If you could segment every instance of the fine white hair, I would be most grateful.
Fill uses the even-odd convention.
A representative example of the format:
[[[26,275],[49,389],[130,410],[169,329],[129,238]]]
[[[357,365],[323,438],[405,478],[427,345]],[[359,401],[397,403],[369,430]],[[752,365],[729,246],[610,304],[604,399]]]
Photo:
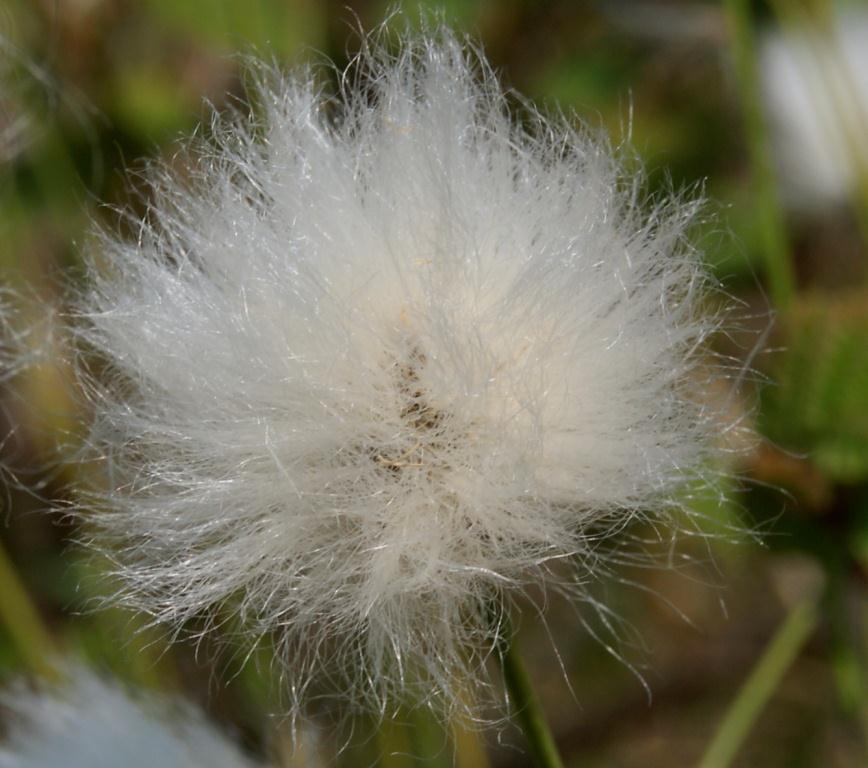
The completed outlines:
[[[26,69],[27,63],[4,34],[0,32],[0,174],[6,171],[5,165],[15,160],[26,148],[37,129],[22,102],[21,88],[17,82],[14,70],[19,63]],[[0,12],[0,21],[5,21],[2,12]]]
[[[110,552],[122,587],[116,599],[174,628],[203,615],[217,623],[234,611],[250,644],[265,636],[276,639],[293,705],[327,690],[364,705],[407,694],[452,705],[484,678],[483,665],[499,641],[501,610],[530,587],[553,585],[581,591],[602,539],[641,515],[664,515],[684,483],[702,472],[713,422],[695,394],[704,341],[716,322],[702,312],[707,278],[685,235],[697,206],[677,199],[644,202],[638,175],[625,171],[611,146],[561,117],[546,118],[504,91],[482,54],[447,30],[405,37],[393,54],[379,38],[369,38],[331,96],[317,82],[315,70],[284,76],[260,68],[254,93],[261,110],[214,118],[212,140],[191,145],[198,159],[187,178],[156,168],[146,217],[130,220],[136,237],[100,236],[77,326],[83,347],[95,360],[88,382],[96,416],[91,441],[106,461],[111,489],[101,499],[83,504],[97,546]]]
[[[11,375],[12,369],[12,361],[13,335],[9,319],[10,311],[8,301],[2,286],[0,286],[0,383],[2,383],[7,376]]]
[[[153,768],[253,768],[255,764],[249,760],[189,703],[139,692],[135,694],[82,668],[67,670],[68,677],[63,684],[35,689],[19,684],[0,695],[0,704],[5,710],[6,738],[0,749],[0,768]]]

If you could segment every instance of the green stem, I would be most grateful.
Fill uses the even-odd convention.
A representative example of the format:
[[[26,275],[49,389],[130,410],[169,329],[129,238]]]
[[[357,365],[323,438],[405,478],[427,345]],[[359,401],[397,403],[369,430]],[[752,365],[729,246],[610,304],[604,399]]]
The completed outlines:
[[[724,4],[745,128],[748,152],[752,170],[756,201],[756,216],[766,260],[767,277],[772,300],[778,310],[787,310],[795,292],[795,282],[785,225],[777,197],[767,129],[760,96],[755,38],[749,0],[724,0]]]
[[[725,768],[730,765],[741,747],[758,717],[817,625],[819,615],[816,600],[810,599],[799,603],[793,608],[774,636],[730,707],[700,763],[698,768]]]
[[[527,671],[516,649],[514,641],[505,641],[501,654],[504,678],[510,699],[538,768],[563,768],[563,764],[539,702],[533,691]]]
[[[50,661],[57,656],[51,636],[43,624],[38,613],[8,556],[4,547],[0,543],[0,620],[4,624],[21,656],[33,672],[48,679],[55,679],[58,673]]]

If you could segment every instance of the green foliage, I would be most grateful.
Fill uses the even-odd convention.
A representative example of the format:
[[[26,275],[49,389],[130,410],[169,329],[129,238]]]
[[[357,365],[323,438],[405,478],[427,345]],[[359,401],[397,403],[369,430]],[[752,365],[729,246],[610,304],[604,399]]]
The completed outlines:
[[[782,321],[781,328],[785,351],[780,353],[771,374],[772,384],[765,388],[760,412],[763,432],[786,448],[803,453],[816,464],[829,482],[853,484],[868,480],[868,314],[868,297],[861,291],[848,296],[801,298]]]
[[[156,21],[165,24],[180,38],[192,38],[229,54],[254,50],[263,55],[274,54],[284,56],[297,54],[303,47],[316,47],[323,41],[326,18],[325,4],[316,0],[295,0],[289,3],[282,0],[189,0],[145,0],[141,3],[153,16]]]

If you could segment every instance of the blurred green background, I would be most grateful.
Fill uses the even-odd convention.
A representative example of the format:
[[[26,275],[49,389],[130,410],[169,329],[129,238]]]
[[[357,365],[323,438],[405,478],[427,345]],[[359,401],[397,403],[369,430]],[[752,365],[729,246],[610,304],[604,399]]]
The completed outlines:
[[[737,309],[738,325],[717,350],[750,369],[732,412],[758,436],[741,447],[730,469],[744,479],[726,484],[715,503],[697,501],[707,536],[686,540],[659,570],[621,568],[593,594],[616,613],[622,625],[613,640],[590,609],[579,619],[562,605],[550,611],[552,641],[530,613],[520,628],[523,651],[568,766],[649,766],[698,765],[743,683],[786,616],[805,604],[819,615],[793,650],[797,660],[774,679],[769,704],[748,717],[750,731],[733,764],[745,766],[868,766],[868,267],[868,202],[864,148],[868,135],[868,87],[823,65],[819,43],[804,77],[820,71],[819,89],[840,91],[857,118],[827,110],[826,125],[848,118],[850,141],[829,133],[851,172],[840,195],[792,200],[774,148],[783,143],[766,108],[780,82],[760,87],[756,55],[769,34],[830,36],[837,18],[868,19],[864,4],[810,0],[784,2],[450,0],[442,4],[403,4],[410,19],[440,7],[448,21],[477,37],[506,82],[547,109],[560,108],[632,145],[648,169],[650,191],[691,187],[709,198],[694,238]],[[370,0],[0,0],[0,281],[27,294],[33,307],[64,305],[61,284],[77,268],[92,220],[116,221],[113,206],[133,204],[128,173],[153,156],[173,160],[179,144],[209,114],[203,98],[218,107],[243,96],[243,54],[258,54],[287,66],[326,55],[343,65],[361,27],[376,25],[391,5]],[[69,374],[47,354],[0,388],[0,447],[8,467],[0,539],[11,564],[0,580],[21,580],[50,636],[42,641],[84,657],[130,682],[182,692],[201,703],[251,750],[290,765],[525,766],[521,735],[509,727],[477,734],[460,724],[448,728],[412,711],[393,725],[320,723],[301,728],[297,750],[290,747],[289,724],[266,716],[280,705],[265,657],[246,664],[218,643],[167,645],[162,635],[120,611],[92,611],[96,564],[69,543],[75,527],[48,506],[68,503],[69,476],[51,461],[58,442],[73,442],[81,416],[68,394]],[[0,681],[11,680],[37,665],[38,619],[0,595]],[[810,189],[813,165],[794,169]],[[868,32],[862,70],[868,74]],[[227,684],[212,684],[214,670]]]

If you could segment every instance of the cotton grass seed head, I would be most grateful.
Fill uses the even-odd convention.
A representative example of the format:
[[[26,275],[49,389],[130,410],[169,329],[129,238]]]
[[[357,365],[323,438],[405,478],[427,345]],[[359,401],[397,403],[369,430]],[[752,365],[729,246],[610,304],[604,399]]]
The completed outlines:
[[[246,759],[239,750],[206,721],[200,712],[185,702],[140,694],[134,696],[115,683],[104,681],[92,673],[80,668],[71,671],[66,683],[51,689],[34,690],[21,686],[6,691],[0,698],[0,706],[8,710],[3,719],[9,726],[4,743],[0,747],[0,768],[153,768],[253,768],[254,763]]]
[[[684,235],[695,207],[675,200],[640,205],[640,180],[624,171],[610,146],[562,118],[546,119],[504,92],[482,55],[447,31],[403,39],[393,55],[373,39],[342,77],[336,97],[323,92],[312,73],[258,77],[256,116],[214,117],[212,142],[194,144],[198,157],[189,179],[158,169],[147,215],[135,223],[135,239],[103,235],[77,329],[84,346],[101,361],[90,383],[96,419],[91,439],[108,464],[111,491],[89,512],[96,544],[109,550],[123,586],[118,599],[176,628],[194,616],[239,616],[248,644],[265,635],[277,640],[293,702],[302,701],[309,681],[327,678],[332,689],[360,703],[381,702],[392,693],[456,702],[454,682],[473,687],[497,640],[499,610],[530,586],[578,584],[592,572],[599,538],[641,514],[660,514],[705,458],[710,421],[690,392],[701,345],[713,323],[698,313],[705,276]]]

